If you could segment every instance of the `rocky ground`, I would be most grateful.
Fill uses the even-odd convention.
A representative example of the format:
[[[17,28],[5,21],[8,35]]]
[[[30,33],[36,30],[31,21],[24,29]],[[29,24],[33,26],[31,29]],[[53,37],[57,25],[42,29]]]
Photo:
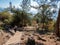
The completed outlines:
[[[0,45],[2,45],[13,35],[11,35],[8,33],[2,30],[0,30]]]
[[[57,37],[52,33],[45,34],[41,34],[34,32],[20,31],[22,32],[18,31],[15,33],[13,34],[15,35],[11,35],[10,33],[3,32],[5,31],[0,31],[0,45],[60,45],[60,39]]]

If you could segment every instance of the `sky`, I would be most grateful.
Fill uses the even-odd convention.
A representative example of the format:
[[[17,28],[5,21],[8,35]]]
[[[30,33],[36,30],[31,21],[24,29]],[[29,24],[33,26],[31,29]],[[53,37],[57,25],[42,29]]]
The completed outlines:
[[[19,7],[19,4],[21,4],[22,0],[0,0],[0,7],[4,8],[5,6],[5,8],[8,7],[9,7],[9,2],[13,2],[11,3],[17,7]],[[31,4],[36,6],[39,5],[35,2],[31,0]],[[49,2],[50,2],[50,0],[46,0]],[[55,0],[58,1],[60,0]]]
[[[15,6],[16,8],[22,8],[19,6],[22,3],[22,0],[0,0],[0,8],[6,8],[9,7],[9,2],[12,2],[12,5]],[[33,14],[36,14],[37,13],[37,10],[33,8],[30,9],[30,12],[33,12]],[[35,5],[35,6],[38,5],[36,2],[34,2],[31,0],[31,5]],[[35,13],[34,13],[35,12]]]
[[[6,7],[9,7],[9,2],[12,2],[12,5],[15,6],[17,8],[17,7],[20,7],[19,4],[21,4],[22,0],[0,0],[0,6],[1,8],[6,8]],[[37,3],[31,0],[31,5],[38,6],[38,4]],[[58,5],[60,4],[60,1],[59,0],[56,0],[56,1],[59,1],[57,4]],[[50,2],[50,0],[47,0],[48,2]],[[58,6],[59,7],[59,6]]]
[[[0,8],[4,8],[9,7],[9,2],[12,2],[12,5],[16,7],[16,8],[20,8],[19,4],[20,5],[22,1],[23,0],[0,0]],[[37,3],[37,2],[31,0],[31,5],[34,6],[39,6]],[[33,8],[31,8],[30,11],[31,12],[34,14],[38,13],[37,12],[37,10]],[[59,9],[60,0],[54,0],[59,2],[56,3],[56,4]],[[50,2],[50,0],[47,0],[47,2]]]
[[[9,7],[9,2],[12,2],[12,5],[18,7],[19,7],[19,3],[20,4],[22,0],[0,0],[0,7],[4,8]]]

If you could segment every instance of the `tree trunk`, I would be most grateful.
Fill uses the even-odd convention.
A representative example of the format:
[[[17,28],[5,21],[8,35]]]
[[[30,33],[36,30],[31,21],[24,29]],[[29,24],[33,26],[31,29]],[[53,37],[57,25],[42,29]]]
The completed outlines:
[[[60,10],[59,8],[59,12],[56,24],[56,30],[55,31],[57,36],[60,37],[60,30],[59,32],[60,28],[59,29],[60,25]]]

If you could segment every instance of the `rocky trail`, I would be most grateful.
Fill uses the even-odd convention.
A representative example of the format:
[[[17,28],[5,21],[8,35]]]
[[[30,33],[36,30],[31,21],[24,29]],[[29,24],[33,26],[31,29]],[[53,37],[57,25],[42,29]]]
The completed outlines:
[[[7,45],[15,43],[16,45],[16,43],[20,43],[20,40],[23,32],[19,32],[17,31],[14,36],[13,36],[3,45]]]
[[[31,32],[23,31],[19,32],[21,31],[17,31],[15,34],[8,39],[7,40],[4,44],[0,44],[1,45],[60,45],[60,39],[53,34],[53,33],[46,34],[42,34]],[[0,38],[0,40],[1,40],[1,39]],[[31,43],[33,44],[30,44]]]

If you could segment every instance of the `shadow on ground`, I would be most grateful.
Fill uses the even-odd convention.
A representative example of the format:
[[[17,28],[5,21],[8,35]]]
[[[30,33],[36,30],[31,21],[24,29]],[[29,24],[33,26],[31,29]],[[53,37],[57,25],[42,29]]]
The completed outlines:
[[[49,34],[47,33],[52,31],[45,30],[37,30],[36,32],[42,35],[45,34]]]
[[[14,33],[9,30],[4,30],[4,32],[9,33],[12,35],[14,35]]]

